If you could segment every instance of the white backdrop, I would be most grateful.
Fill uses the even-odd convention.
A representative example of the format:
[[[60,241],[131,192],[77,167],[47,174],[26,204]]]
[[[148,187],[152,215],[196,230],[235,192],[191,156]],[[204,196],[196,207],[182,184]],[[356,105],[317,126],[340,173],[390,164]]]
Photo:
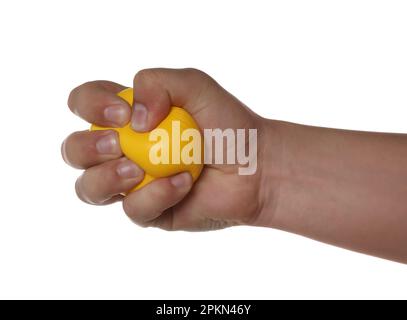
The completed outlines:
[[[275,230],[243,227],[208,233],[167,232],[136,227],[126,218],[119,204],[107,207],[92,207],[77,200],[73,186],[79,172],[65,165],[60,156],[60,143],[70,132],[85,129],[88,125],[68,111],[66,100],[71,88],[87,80],[108,79],[130,86],[136,70],[148,67],[193,67],[203,69],[258,113],[267,117],[315,125],[365,130],[406,132],[407,98],[407,3],[403,1],[136,1],[13,1],[0,1],[0,55],[1,161],[0,244],[0,298],[306,298],[407,298],[407,266],[346,251]]]

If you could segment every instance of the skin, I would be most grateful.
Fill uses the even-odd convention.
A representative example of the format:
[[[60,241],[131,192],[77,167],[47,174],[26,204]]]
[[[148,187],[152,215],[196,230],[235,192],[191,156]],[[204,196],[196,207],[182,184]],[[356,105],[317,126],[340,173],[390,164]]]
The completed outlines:
[[[67,164],[85,170],[76,182],[76,190],[80,199],[91,204],[103,205],[122,200],[124,212],[138,225],[158,227],[167,230],[184,230],[195,231],[212,230],[237,225],[246,225],[276,228],[306,236],[321,241],[353,250],[401,262],[407,263],[407,141],[407,135],[350,131],[313,127],[265,119],[254,113],[206,74],[196,69],[148,69],[138,72],[134,78],[135,97],[133,114],[125,102],[115,95],[125,87],[112,82],[96,81],[83,84],[73,90],[68,98],[68,106],[76,114],[89,122],[104,126],[122,126],[131,120],[134,130],[142,132],[152,130],[168,113],[172,105],[181,106],[191,113],[201,128],[256,128],[258,132],[258,168],[256,174],[248,176],[237,175],[238,165],[207,165],[194,186],[188,172],[156,180],[143,188],[124,197],[119,194],[129,190],[143,179],[143,171],[124,157],[120,149],[117,135],[114,131],[78,132],[72,134],[62,143],[62,155]]]

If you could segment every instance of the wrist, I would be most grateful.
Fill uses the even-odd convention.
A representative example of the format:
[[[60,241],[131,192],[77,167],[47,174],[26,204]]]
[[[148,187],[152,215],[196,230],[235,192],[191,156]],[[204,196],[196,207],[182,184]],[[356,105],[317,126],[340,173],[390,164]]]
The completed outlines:
[[[259,187],[258,200],[258,211],[252,225],[254,226],[269,227],[273,227],[273,221],[279,207],[279,203],[280,193],[284,170],[283,166],[284,162],[284,147],[287,123],[279,121],[266,119],[262,118],[260,122],[258,136]]]

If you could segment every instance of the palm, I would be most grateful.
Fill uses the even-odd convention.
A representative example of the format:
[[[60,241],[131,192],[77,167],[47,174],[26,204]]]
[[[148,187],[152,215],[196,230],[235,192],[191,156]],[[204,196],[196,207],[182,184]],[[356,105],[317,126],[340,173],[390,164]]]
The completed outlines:
[[[258,192],[258,174],[245,176],[238,175],[238,169],[240,165],[215,165],[211,164],[205,166],[201,175],[188,195],[179,203],[171,208],[156,220],[154,225],[162,228],[174,230],[210,230],[223,228],[248,221],[254,217],[258,208],[257,196]],[[212,99],[205,98],[203,103],[198,102],[192,106],[185,106],[191,113],[201,128],[218,128],[222,129],[231,128],[257,128],[257,117],[239,101],[220,87],[217,95],[211,92]],[[229,117],[233,108],[233,117]]]

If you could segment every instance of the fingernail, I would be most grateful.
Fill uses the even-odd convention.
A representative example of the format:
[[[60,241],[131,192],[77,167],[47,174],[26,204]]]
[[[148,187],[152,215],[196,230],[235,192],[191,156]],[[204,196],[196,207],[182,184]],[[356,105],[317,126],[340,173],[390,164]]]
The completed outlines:
[[[133,113],[131,123],[132,128],[136,131],[145,131],[147,124],[147,120],[148,112],[147,108],[143,104],[137,103],[135,103],[133,109]]]
[[[115,133],[108,133],[107,135],[103,136],[97,140],[96,144],[96,148],[99,154],[116,154],[120,152],[120,149],[118,141]]]
[[[191,184],[191,175],[187,172],[183,172],[183,173],[176,175],[170,178],[170,181],[173,186],[177,188],[180,188],[188,186]]]
[[[121,177],[126,179],[140,177],[143,173],[143,171],[133,162],[129,160],[125,160],[125,161],[119,164],[116,170],[118,175]]]
[[[112,123],[120,126],[124,126],[127,122],[128,115],[129,111],[129,107],[124,105],[113,105],[104,109],[104,114],[105,120],[106,120]]]

